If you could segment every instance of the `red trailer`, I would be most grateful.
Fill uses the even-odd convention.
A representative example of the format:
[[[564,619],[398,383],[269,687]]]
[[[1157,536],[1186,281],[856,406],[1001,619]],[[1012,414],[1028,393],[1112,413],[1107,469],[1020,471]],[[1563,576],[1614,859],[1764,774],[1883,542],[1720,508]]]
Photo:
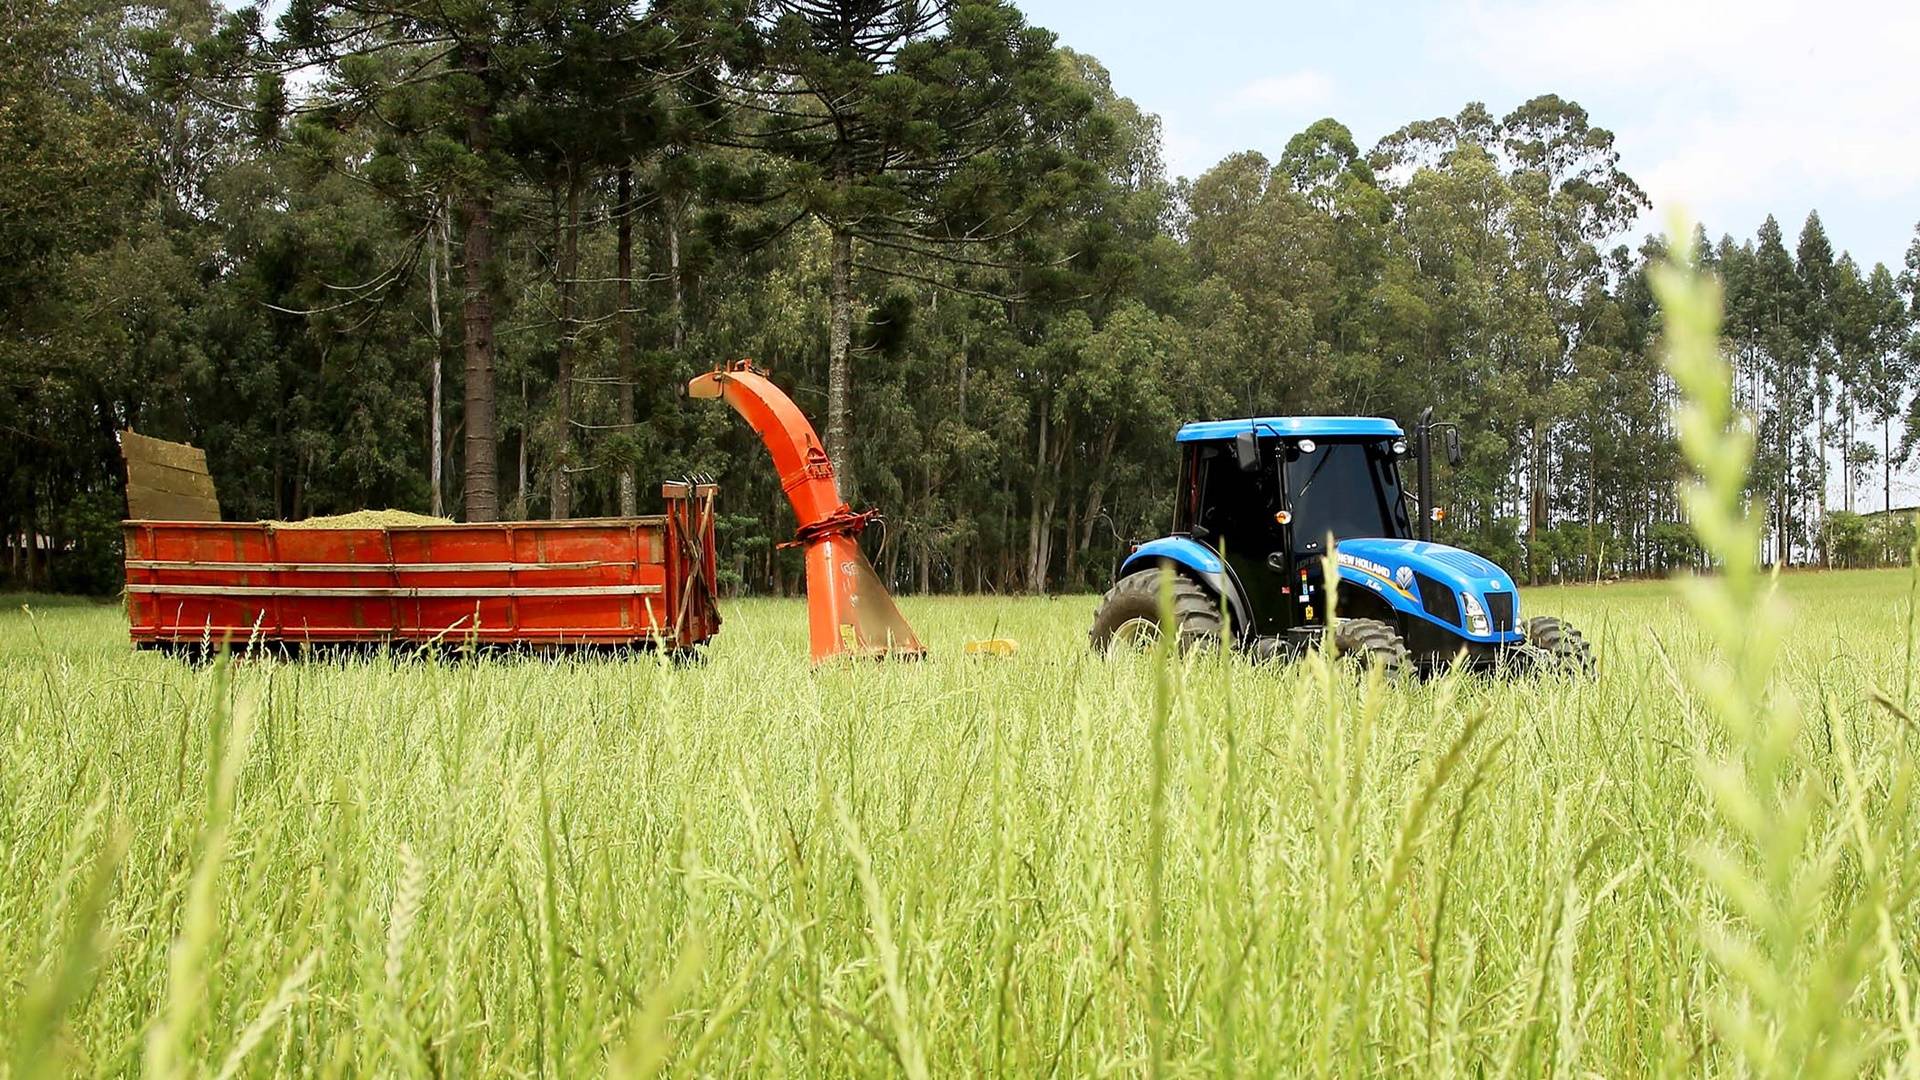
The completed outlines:
[[[132,640],[139,647],[168,647],[257,643],[279,646],[445,642],[539,647],[662,647],[679,652],[703,644],[717,632],[713,484],[665,484],[666,513],[654,517],[349,528],[286,527],[267,523],[131,520],[124,523],[128,606]]]

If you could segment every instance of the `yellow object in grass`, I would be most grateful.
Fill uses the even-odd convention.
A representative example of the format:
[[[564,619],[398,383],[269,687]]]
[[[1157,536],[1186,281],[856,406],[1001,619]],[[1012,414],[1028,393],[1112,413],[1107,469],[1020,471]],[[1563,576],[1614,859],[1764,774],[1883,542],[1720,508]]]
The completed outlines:
[[[1018,646],[1015,640],[1003,638],[994,638],[970,641],[965,644],[964,651],[968,655],[1012,656],[1017,652]]]

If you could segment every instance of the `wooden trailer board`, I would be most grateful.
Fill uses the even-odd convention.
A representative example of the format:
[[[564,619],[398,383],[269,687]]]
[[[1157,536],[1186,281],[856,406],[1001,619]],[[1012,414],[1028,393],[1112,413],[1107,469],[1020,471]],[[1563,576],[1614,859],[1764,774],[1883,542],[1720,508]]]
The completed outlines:
[[[152,438],[127,430],[122,433],[120,445],[127,472],[127,496],[130,519],[217,522],[222,518],[216,490],[209,472],[204,452],[193,446]]]

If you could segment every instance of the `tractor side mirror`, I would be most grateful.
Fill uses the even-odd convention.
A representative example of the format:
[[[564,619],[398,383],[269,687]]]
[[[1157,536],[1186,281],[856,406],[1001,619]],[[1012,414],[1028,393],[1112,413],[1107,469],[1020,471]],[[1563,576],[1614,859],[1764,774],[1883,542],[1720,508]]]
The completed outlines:
[[[1459,466],[1463,460],[1463,454],[1459,435],[1456,429],[1449,427],[1444,430],[1444,447],[1449,466]]]
[[[1235,436],[1234,447],[1237,463],[1242,472],[1257,472],[1260,467],[1260,456],[1257,438],[1250,429]]]

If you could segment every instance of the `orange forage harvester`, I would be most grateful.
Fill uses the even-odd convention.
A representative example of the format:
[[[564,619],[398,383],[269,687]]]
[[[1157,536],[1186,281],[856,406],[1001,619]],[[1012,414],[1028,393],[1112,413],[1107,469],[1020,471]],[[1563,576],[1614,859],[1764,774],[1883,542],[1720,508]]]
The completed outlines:
[[[811,424],[789,397],[746,360],[691,379],[686,391],[691,398],[725,400],[755,429],[770,453],[797,520],[795,542],[805,548],[811,655],[815,663],[840,655],[917,658],[926,652],[859,548],[856,536],[875,515],[852,511],[838,491],[833,465]]]

